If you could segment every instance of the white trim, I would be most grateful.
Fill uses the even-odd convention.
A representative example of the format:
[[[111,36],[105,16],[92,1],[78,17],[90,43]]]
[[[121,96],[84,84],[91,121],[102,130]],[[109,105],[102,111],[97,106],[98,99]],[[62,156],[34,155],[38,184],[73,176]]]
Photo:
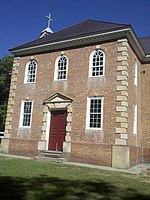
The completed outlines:
[[[100,49],[96,49],[96,50],[92,51],[89,58],[89,77],[93,77],[92,78],[96,77],[100,77],[105,76],[105,52],[104,51]],[[101,52],[103,53],[103,75],[93,76],[92,75],[93,61],[93,56],[97,50]]]
[[[106,36],[110,34],[120,33],[118,34],[120,34],[124,32],[128,32],[127,33],[130,38],[128,31],[129,31],[132,36],[134,40],[133,42],[135,43],[136,43],[136,44],[140,50],[140,53],[141,51],[143,57],[148,58],[150,57],[150,54],[146,55],[144,50],[142,46],[139,42],[138,38],[136,38],[135,34],[132,29],[132,28],[128,27],[130,28],[126,28],[119,30],[111,31],[103,33],[96,34],[82,37],[72,38],[74,39],[62,40],[64,41],[60,40],[61,41],[46,44],[29,47],[16,50],[11,50],[10,52],[15,55],[15,53],[20,52],[22,52],[21,55],[24,55],[23,51],[27,51],[29,50],[34,51],[34,49],[39,49],[39,48],[43,49],[44,47],[47,48],[52,47],[50,46],[56,45],[58,47],[60,44],[62,47],[63,43],[66,43],[83,40],[87,39],[88,40],[89,38],[98,37]],[[138,51],[136,51],[136,54],[140,56],[138,57],[142,60],[144,59],[140,57],[142,56],[138,54]],[[132,43],[133,47],[135,45]],[[137,49],[137,47],[134,48]],[[38,50],[37,52],[39,52]],[[132,38],[131,39],[132,41]]]
[[[55,65],[54,76],[54,81],[60,81],[67,80],[68,76],[68,70],[69,60],[67,56],[65,55],[60,55],[60,57],[59,55],[55,61]],[[64,79],[58,79],[58,63],[59,59],[63,56],[67,59],[66,72],[66,78]]]
[[[51,117],[51,113],[48,109],[47,115],[47,119],[46,128],[46,139],[47,143],[46,144],[46,150],[48,150],[49,141],[50,133],[50,125]]]
[[[30,59],[27,63],[25,69],[24,83],[25,84],[32,84],[36,82],[36,78],[37,74],[36,76],[37,72],[37,63],[35,59]],[[27,82],[28,69],[29,65],[29,63],[33,60],[34,60],[36,64],[35,77],[35,81],[33,82]]]
[[[137,105],[134,105],[133,119],[133,134],[137,134]]]
[[[23,116],[24,102],[22,99],[21,104],[20,114],[19,127],[22,127]]]
[[[88,36],[80,37],[75,38],[62,41],[55,42],[47,44],[39,45],[33,47],[29,47],[22,49],[10,51],[13,53],[13,52],[17,52],[27,50],[39,48],[41,47],[42,49],[42,47],[51,46],[56,44],[57,45],[64,43],[78,40],[90,38],[99,36],[108,35],[114,33],[118,33],[126,31],[131,31],[131,32],[134,37],[134,39],[136,39],[136,42],[139,43],[137,40],[134,35],[133,30],[132,32],[131,28],[126,28],[124,29],[113,31],[102,33],[92,35]],[[142,51],[143,53],[143,51],[139,44],[138,45],[139,47]],[[144,56],[144,53],[143,54]]]
[[[138,69],[137,70],[138,66],[137,68],[137,62],[135,60],[133,66],[134,64],[134,83],[136,87],[137,85],[137,81]]]
[[[32,119],[33,107],[33,100],[22,100],[21,103],[20,118],[19,123],[19,127],[22,128],[31,128],[32,123]],[[24,111],[23,113],[24,109],[24,103],[27,102],[28,101],[32,102],[31,111],[30,125],[31,126],[23,126],[23,117]]]
[[[24,79],[24,84],[27,83],[28,83],[27,80],[27,75],[28,69],[28,65],[30,61],[28,61],[25,68]]]
[[[86,129],[90,129],[89,128],[90,114],[90,97],[87,97],[87,105],[86,118]]]
[[[95,97],[87,97],[87,104],[86,119],[86,129],[93,130],[102,130],[103,128],[103,118],[104,112],[103,114],[104,108],[104,97],[102,96],[99,96]],[[90,107],[91,99],[101,99],[101,127],[99,128],[93,128],[89,127],[90,117]]]

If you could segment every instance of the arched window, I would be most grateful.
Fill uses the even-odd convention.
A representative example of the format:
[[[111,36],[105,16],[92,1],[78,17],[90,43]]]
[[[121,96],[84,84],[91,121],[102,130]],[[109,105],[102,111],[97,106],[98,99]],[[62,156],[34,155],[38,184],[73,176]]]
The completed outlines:
[[[31,60],[27,63],[26,67],[25,78],[25,83],[34,83],[36,80],[36,74],[37,68],[37,64],[35,60]]]
[[[94,51],[93,51],[90,56],[90,60],[89,65],[90,63],[89,70],[89,76],[92,77],[102,76],[104,75],[105,65],[105,54],[102,50],[98,49]]]
[[[65,80],[67,79],[68,69],[68,58],[64,55],[59,56],[56,60],[55,65],[55,71],[54,80]]]

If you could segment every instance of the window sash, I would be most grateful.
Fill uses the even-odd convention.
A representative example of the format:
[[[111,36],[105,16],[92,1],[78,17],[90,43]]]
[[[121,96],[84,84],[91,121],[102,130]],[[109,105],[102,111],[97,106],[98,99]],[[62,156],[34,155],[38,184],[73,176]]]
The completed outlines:
[[[68,61],[67,57],[62,55],[63,56],[58,57],[56,61],[55,70],[55,80],[66,80],[67,78],[68,63]]]
[[[23,127],[31,127],[32,110],[33,105],[33,101],[29,100],[25,101],[22,101],[21,115],[20,122],[20,126]]]
[[[88,97],[87,102],[87,117],[86,128],[89,129],[98,129],[98,130],[103,128],[103,105],[104,97]]]
[[[137,64],[135,60],[134,63],[134,83],[137,87]]]
[[[27,63],[26,70],[25,79],[25,83],[34,83],[36,80],[36,76],[37,64],[35,60],[31,60]]]
[[[102,51],[98,49],[91,53],[90,58],[90,67],[89,71],[90,77],[95,77],[104,76],[105,62],[105,53]]]
[[[133,119],[133,133],[136,134],[137,134],[137,105],[134,105]]]

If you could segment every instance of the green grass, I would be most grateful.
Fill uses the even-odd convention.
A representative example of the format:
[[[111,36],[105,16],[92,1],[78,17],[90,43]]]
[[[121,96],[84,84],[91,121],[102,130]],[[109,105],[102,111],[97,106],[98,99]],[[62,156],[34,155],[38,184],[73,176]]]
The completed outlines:
[[[11,199],[20,200],[79,200],[96,200],[100,199],[105,200],[150,200],[150,170],[140,175],[133,175],[115,172],[103,171],[105,170],[92,169],[61,164],[48,163],[44,163],[31,160],[26,160],[10,158],[0,158],[0,199],[5,200],[13,200]]]

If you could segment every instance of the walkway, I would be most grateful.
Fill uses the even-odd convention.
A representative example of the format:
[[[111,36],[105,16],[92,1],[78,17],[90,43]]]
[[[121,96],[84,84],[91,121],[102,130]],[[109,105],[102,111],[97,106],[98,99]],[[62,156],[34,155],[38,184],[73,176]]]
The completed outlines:
[[[92,168],[105,170],[112,171],[127,173],[132,174],[139,174],[149,169],[150,169],[150,163],[145,163],[139,164],[135,166],[128,169],[119,169],[105,166],[101,166],[88,164],[79,163],[69,162],[65,162],[65,164],[77,166]]]
[[[145,163],[139,164],[135,166],[128,169],[119,169],[105,166],[101,166],[89,164],[80,163],[72,162],[63,162],[63,164],[77,166],[82,167],[86,167],[95,169],[99,169],[111,171],[121,172],[125,173],[134,174],[139,174],[147,170],[148,169],[150,169],[150,163]],[[0,156],[9,157],[16,158],[25,159],[32,160],[35,158],[31,157],[20,156],[7,154],[0,153]]]

